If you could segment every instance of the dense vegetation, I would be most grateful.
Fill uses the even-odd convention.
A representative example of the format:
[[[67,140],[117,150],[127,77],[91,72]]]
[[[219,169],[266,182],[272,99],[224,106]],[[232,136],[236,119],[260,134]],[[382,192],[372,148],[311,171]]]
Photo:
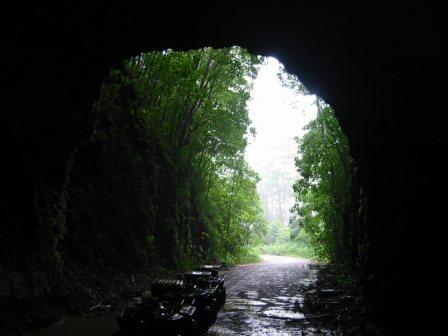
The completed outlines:
[[[257,249],[260,253],[274,255],[292,256],[312,259],[316,259],[316,255],[314,246],[311,242],[309,234],[303,229],[296,228],[293,230],[290,225],[285,225],[284,223],[277,221],[268,222],[268,229],[263,243],[257,246]]]
[[[296,196],[296,202],[293,209],[294,215],[291,219],[290,226],[296,236],[302,235],[304,230],[310,240],[316,254],[319,258],[344,263],[356,261],[349,259],[355,254],[357,234],[356,227],[359,214],[360,190],[356,183],[356,176],[355,165],[349,153],[349,147],[347,139],[342,131],[331,107],[317,98],[318,111],[317,117],[306,126],[308,131],[303,138],[297,139],[299,147],[296,166],[300,176],[293,186]]]
[[[264,180],[260,187],[260,192],[269,222],[266,236],[259,250],[263,253],[282,255],[290,255],[346,263],[355,262],[357,243],[357,234],[356,230],[360,214],[360,190],[356,182],[356,167],[350,155],[348,141],[342,131],[331,107],[319,98],[315,98],[315,112],[308,111],[310,121],[303,129],[303,134],[295,139],[298,146],[295,159],[295,173],[290,172],[287,163],[295,158],[289,156],[288,151],[282,152],[282,163],[278,163],[277,169],[273,168],[263,175]],[[299,96],[311,95],[296,77],[285,72],[283,68],[279,68],[278,76],[281,84]],[[292,216],[283,211],[289,206]]]
[[[161,51],[138,55],[112,71],[102,87],[101,96],[94,109],[96,124],[90,141],[78,152],[72,176],[73,187],[68,199],[68,234],[65,240],[66,251],[78,261],[94,259],[106,264],[131,263],[143,266],[185,267],[213,257],[237,261],[245,255],[253,242],[263,234],[265,223],[256,188],[258,177],[244,161],[244,153],[250,128],[250,122],[246,105],[252,80],[256,74],[259,60],[238,47],[218,50],[209,48],[189,52]]]

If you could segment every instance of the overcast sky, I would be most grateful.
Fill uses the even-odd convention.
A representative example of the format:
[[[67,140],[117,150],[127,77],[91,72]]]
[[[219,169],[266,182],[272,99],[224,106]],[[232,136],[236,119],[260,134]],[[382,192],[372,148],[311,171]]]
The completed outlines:
[[[269,57],[260,68],[258,76],[254,82],[251,98],[248,103],[249,114],[257,133],[255,139],[251,137],[246,152],[246,159],[252,168],[259,173],[263,183],[273,170],[280,170],[289,175],[297,176],[294,164],[294,158],[297,153],[297,145],[293,138],[297,136],[303,136],[304,132],[303,127],[316,116],[315,96],[298,94],[292,90],[282,86],[277,74],[284,68],[275,58]],[[292,184],[287,188],[292,188]]]
[[[269,57],[261,67],[257,78],[256,78],[248,105],[250,118],[255,126],[257,133],[255,139],[251,139],[246,152],[246,158],[251,165],[255,170],[260,169],[274,162],[280,153],[286,150],[291,154],[296,155],[294,136],[300,136],[304,134],[303,127],[311,120],[315,117],[316,112],[315,99],[315,95],[304,95],[298,94],[289,88],[283,87],[277,75],[283,67],[275,58]],[[290,147],[294,148],[292,153]],[[294,166],[293,161],[290,165]]]

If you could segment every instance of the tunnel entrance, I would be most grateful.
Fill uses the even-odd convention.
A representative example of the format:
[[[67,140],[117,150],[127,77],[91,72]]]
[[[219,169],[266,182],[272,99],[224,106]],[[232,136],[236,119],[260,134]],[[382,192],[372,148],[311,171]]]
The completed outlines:
[[[254,279],[275,285],[244,292],[248,317],[252,312],[255,296],[259,295],[264,319],[304,319],[304,313],[292,310],[302,308],[303,295],[296,297],[294,279],[301,284],[310,281],[309,260],[272,257],[260,266],[262,254],[303,257],[327,261],[348,262],[353,255],[349,249],[354,246],[350,220],[352,213],[352,161],[348,153],[348,144],[329,105],[309,93],[296,77],[288,74],[275,58],[255,56],[238,46],[224,49],[206,48],[181,52],[168,49],[139,54],[113,67],[102,83],[99,96],[89,116],[89,134],[61,164],[67,169],[58,192],[50,192],[42,181],[36,207],[43,224],[34,232],[39,238],[40,264],[51,270],[52,287],[66,289],[61,305],[70,305],[70,312],[110,312],[125,301],[119,295],[140,295],[150,279],[160,275],[173,278],[178,271],[191,270],[202,263],[223,261],[226,265],[252,264],[259,275],[242,282],[247,287]],[[92,322],[74,318],[62,327],[87,332]],[[238,283],[233,281],[233,311],[238,309]],[[108,332],[117,327],[109,318],[104,330]],[[245,272],[240,267],[234,276]]]
[[[130,274],[143,265],[182,265],[208,254],[215,246],[233,256],[244,251],[230,251],[225,240],[216,240],[220,233],[212,231],[214,215],[198,211],[206,201],[202,197],[187,197],[192,202],[179,202],[186,195],[204,195],[181,181],[193,175],[191,170],[173,168],[183,161],[166,154],[168,145],[146,140],[158,135],[151,131],[139,133],[125,126],[130,120],[100,117],[90,113],[93,103],[98,99],[99,87],[109,69],[141,50],[160,50],[169,46],[180,50],[196,49],[208,45],[227,47],[235,44],[247,47],[253,54],[278,55],[289,71],[299,76],[311,91],[322,97],[333,106],[350,143],[364,189],[359,192],[360,225],[349,225],[338,232],[352,241],[350,260],[360,278],[362,295],[367,299],[366,326],[374,320],[399,335],[404,331],[426,334],[442,311],[436,307],[440,296],[426,291],[444,287],[435,272],[443,261],[445,233],[439,203],[441,168],[439,162],[444,149],[446,117],[441,100],[433,97],[443,96],[440,73],[445,63],[442,54],[442,10],[432,4],[382,5],[323,4],[290,2],[276,6],[267,3],[235,5],[227,1],[218,7],[186,4],[179,7],[166,2],[156,6],[152,3],[140,6],[50,6],[40,3],[12,8],[4,22],[6,105],[2,114],[2,222],[0,240],[1,329],[15,328],[18,320],[27,328],[29,321],[47,321],[55,316],[53,307],[67,305],[68,309],[89,308],[115,277],[117,271],[127,275],[121,279],[133,279]],[[133,99],[113,100],[112,108],[141,103],[130,94],[134,91],[131,78],[124,86],[112,80],[110,84]],[[419,277],[415,265],[426,265],[430,276]],[[168,247],[191,241],[180,249],[159,247],[161,241]],[[422,239],[422,228],[431,227],[427,239]],[[139,148],[150,148],[142,157],[128,154],[142,152]],[[117,133],[123,141],[111,141],[110,133]],[[416,307],[426,307],[419,311],[420,318],[414,319]],[[179,184],[183,186],[182,195],[174,194]],[[143,124],[146,120],[137,113],[135,117]],[[422,115],[429,116],[428,123],[422,123]],[[423,289],[420,295],[412,295],[416,289]],[[194,235],[188,232],[194,222]],[[189,204],[185,208],[173,204]]]
[[[67,226],[70,230],[62,242],[75,260],[97,260],[107,265],[114,265],[116,260],[144,267],[190,267],[206,260],[217,259],[233,264],[261,261],[260,254],[277,254],[346,262],[352,255],[353,238],[350,219],[355,211],[353,179],[355,166],[349,154],[348,143],[339,126],[332,109],[319,98],[309,93],[296,77],[288,74],[276,58],[256,56],[239,47],[222,49],[205,48],[183,52],[165,50],[139,54],[111,70],[101,89],[101,95],[93,110],[94,128],[88,143],[75,156],[71,182],[78,187],[69,191]],[[102,234],[92,236],[90,231],[92,226]]]
[[[311,335],[318,326],[330,333],[338,328],[339,320],[331,317],[353,300],[345,298],[347,293],[324,281],[323,295],[331,299],[330,311],[316,308],[323,301],[309,293],[316,292],[318,265],[310,260],[328,261],[349,266],[356,243],[352,229],[359,213],[356,202],[355,165],[349,154],[348,142],[341,130],[332,108],[321,99],[307,91],[298,78],[287,73],[283,65],[276,58],[256,56],[239,47],[222,49],[207,48],[179,52],[170,49],[139,54],[112,69],[101,87],[101,94],[93,109],[94,129],[88,142],[80,148],[74,159],[67,208],[67,232],[63,241],[67,259],[94,265],[100,270],[126,268],[132,271],[150,270],[148,276],[153,278],[161,274],[173,280],[175,272],[194,269],[202,263],[219,262],[234,266],[227,274],[227,301],[210,333],[218,335],[263,333],[272,334],[281,330],[287,335],[294,335],[301,331]],[[318,323],[290,327],[287,323],[303,323],[317,317]],[[75,327],[85,328],[90,323],[73,319]],[[117,328],[112,320],[107,326]]]
[[[307,90],[295,76],[289,75],[279,61],[271,57],[253,56],[239,46],[225,49],[206,48],[184,52],[165,50],[140,54],[111,69],[101,88],[101,94],[93,109],[93,130],[89,140],[78,149],[71,172],[67,206],[67,232],[62,241],[64,261],[70,261],[73,268],[88,266],[99,284],[105,281],[100,276],[124,275],[123,268],[132,273],[125,292],[128,300],[105,298],[96,292],[97,303],[89,307],[90,317],[72,316],[38,335],[63,335],[66,329],[75,334],[107,335],[120,330],[124,332],[155,331],[169,335],[244,335],[272,335],[280,332],[285,335],[333,335],[342,327],[340,310],[352,302],[345,292],[324,281],[325,288],[316,286],[320,265],[311,260],[340,262],[350,237],[341,235],[349,209],[353,163],[348,152],[348,144],[330,106]],[[211,262],[234,266],[225,271],[225,305],[205,307],[213,313],[205,328],[195,329],[196,317],[187,318],[185,312],[201,308],[205,294],[198,295],[198,285],[187,287],[184,270],[199,269],[201,264]],[[325,293],[326,310],[315,308],[323,303],[315,293]],[[214,282],[206,293],[209,298],[218,286]],[[181,318],[187,321],[178,328],[173,321]],[[188,291],[184,298],[178,288]],[[159,283],[170,284],[168,289]]]

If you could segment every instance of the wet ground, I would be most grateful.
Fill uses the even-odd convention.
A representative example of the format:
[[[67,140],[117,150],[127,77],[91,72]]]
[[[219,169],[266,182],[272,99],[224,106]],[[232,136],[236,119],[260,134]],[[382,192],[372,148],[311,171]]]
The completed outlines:
[[[217,321],[210,329],[206,335],[211,336],[242,335],[280,335],[284,336],[295,335],[339,335],[333,323],[325,323],[325,320],[332,317],[310,315],[305,303],[304,295],[316,281],[318,269],[309,260],[297,258],[276,256],[263,256],[263,263],[240,265],[230,269],[226,277],[227,298],[226,303],[218,315]],[[110,336],[118,333],[119,327],[112,316],[105,314],[105,316],[87,317],[68,317],[50,328],[35,335],[40,336],[71,336],[84,335]]]
[[[297,258],[277,256],[263,256],[263,263],[237,266],[230,271],[226,279],[227,295],[227,300],[223,309],[219,312],[217,321],[207,334],[215,336],[236,335],[280,335],[284,336],[291,335],[336,335],[336,333],[324,328],[315,326],[309,321],[304,313],[304,290],[316,281],[317,272],[312,266],[309,260]]]

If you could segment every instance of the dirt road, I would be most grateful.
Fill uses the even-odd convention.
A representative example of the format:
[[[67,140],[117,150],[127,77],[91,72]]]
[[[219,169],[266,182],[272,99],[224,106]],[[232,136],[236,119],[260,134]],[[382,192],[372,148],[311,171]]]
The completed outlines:
[[[302,295],[304,287],[314,282],[316,278],[316,271],[310,269],[310,260],[289,257],[271,256],[263,256],[263,263],[236,266],[230,270],[226,280],[227,294],[227,300],[223,309],[219,312],[217,321],[207,334],[211,336],[243,335],[336,335],[333,331],[313,327],[302,312],[304,299]]]

